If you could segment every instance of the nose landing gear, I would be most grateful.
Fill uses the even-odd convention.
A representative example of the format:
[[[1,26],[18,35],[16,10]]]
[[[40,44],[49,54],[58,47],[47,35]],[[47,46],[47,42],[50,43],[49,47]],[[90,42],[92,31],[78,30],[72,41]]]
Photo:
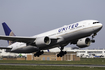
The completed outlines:
[[[96,33],[95,32],[92,36],[92,39],[98,34]]]
[[[92,36],[92,38],[91,42],[94,43],[95,43],[95,40],[93,39],[97,34],[98,33],[94,33]]]

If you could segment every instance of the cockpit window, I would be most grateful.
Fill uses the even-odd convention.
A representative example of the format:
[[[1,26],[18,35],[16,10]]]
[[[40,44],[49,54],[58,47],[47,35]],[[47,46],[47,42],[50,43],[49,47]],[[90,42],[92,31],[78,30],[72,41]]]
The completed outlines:
[[[93,22],[93,24],[96,24],[101,22]]]

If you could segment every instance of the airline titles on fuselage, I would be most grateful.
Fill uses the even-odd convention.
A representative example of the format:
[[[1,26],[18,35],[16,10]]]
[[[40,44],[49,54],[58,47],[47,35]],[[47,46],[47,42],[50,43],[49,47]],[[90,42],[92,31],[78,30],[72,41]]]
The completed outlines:
[[[76,24],[71,24],[67,26],[61,27],[63,28],[58,29],[58,33],[69,30],[77,28],[79,25],[78,23],[74,23]]]

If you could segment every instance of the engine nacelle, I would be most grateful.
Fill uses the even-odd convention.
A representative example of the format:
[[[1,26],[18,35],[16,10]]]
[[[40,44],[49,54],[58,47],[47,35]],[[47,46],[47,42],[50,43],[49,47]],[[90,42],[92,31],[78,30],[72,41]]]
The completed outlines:
[[[88,47],[89,46],[91,42],[90,38],[81,38],[83,39],[79,39],[77,42],[77,46],[81,48]]]
[[[51,43],[51,39],[50,38],[46,36],[46,37],[35,38],[37,39],[34,41],[36,45],[36,46],[40,47],[49,45]]]

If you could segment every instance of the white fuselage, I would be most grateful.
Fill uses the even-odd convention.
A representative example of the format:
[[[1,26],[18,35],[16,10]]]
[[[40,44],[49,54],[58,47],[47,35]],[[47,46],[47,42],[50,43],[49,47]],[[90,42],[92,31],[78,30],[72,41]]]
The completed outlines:
[[[93,22],[99,22],[96,20],[85,20],[83,21],[78,22],[68,25],[66,25],[62,27],[49,31],[44,33],[33,36],[32,35],[33,39],[35,36],[36,39],[40,37],[42,37],[49,36],[47,37],[51,38],[55,39],[53,38],[57,39],[57,42],[53,44],[46,46],[40,47],[28,45],[25,43],[16,42],[11,45],[7,46],[13,49],[7,49],[7,52],[12,52],[25,53],[30,52],[28,53],[32,52],[36,52],[35,51],[48,49],[61,46],[61,45],[70,43],[73,39],[74,40],[86,37],[98,32],[102,27],[102,24],[101,23],[97,23],[93,24]]]

